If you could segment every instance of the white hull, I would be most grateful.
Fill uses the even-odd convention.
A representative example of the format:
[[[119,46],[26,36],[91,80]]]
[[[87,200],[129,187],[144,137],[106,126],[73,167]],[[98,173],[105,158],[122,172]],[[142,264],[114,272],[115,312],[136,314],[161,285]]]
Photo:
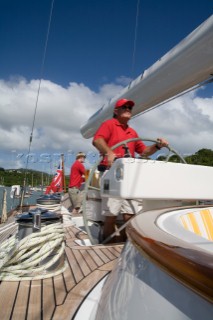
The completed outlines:
[[[202,236],[186,229],[180,222],[182,218],[194,211],[195,215],[208,211],[213,215],[213,207],[190,207],[184,208],[154,210],[140,213],[130,224],[127,229],[129,240],[125,246],[117,265],[107,279],[97,286],[85,300],[76,316],[75,320],[80,320],[82,315],[84,320],[114,320],[163,319],[167,320],[176,319],[184,320],[189,319],[198,320],[203,319],[208,320],[212,319],[213,305],[212,301],[213,289],[212,271],[213,233],[210,240],[204,231]]]
[[[208,320],[212,319],[213,305],[183,285],[140,253],[131,243],[128,243],[122,255],[118,266],[109,277],[103,289],[103,294],[100,302],[100,306],[94,320],[135,320],[142,319],[146,320],[155,319],[165,319],[163,320],[179,319],[183,320],[188,319],[198,320],[203,319]]]

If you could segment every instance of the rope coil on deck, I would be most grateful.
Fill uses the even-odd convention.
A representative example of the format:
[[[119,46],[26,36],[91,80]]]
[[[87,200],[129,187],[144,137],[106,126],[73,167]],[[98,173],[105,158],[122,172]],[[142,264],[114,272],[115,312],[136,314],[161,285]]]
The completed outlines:
[[[61,205],[59,204],[47,204],[49,205],[45,204],[38,204],[37,202],[36,206],[39,208],[43,208],[44,210],[44,208],[48,210],[49,211],[53,212],[57,211],[56,212],[61,210]]]
[[[11,281],[27,280],[42,279],[54,276],[63,272],[66,267],[66,262],[55,271],[49,272],[47,269],[52,267],[60,258],[64,253],[65,246],[64,241],[64,231],[61,223],[56,223],[54,224],[48,225],[42,228],[40,232],[33,233],[27,236],[20,241],[14,236],[8,239],[1,245],[0,262],[0,280]]]

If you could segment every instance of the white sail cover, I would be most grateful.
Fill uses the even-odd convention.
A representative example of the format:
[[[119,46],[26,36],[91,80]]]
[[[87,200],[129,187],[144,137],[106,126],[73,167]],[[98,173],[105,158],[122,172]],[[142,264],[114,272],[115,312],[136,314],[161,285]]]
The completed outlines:
[[[213,75],[213,14],[208,19],[171,50],[133,81],[122,92],[100,108],[95,114],[90,117],[86,123],[81,126],[81,133],[86,138],[92,137],[97,129],[103,121],[112,117],[115,103],[118,99],[124,98],[134,100],[135,106],[133,109],[133,116],[134,116],[151,108],[206,80],[211,78]]]

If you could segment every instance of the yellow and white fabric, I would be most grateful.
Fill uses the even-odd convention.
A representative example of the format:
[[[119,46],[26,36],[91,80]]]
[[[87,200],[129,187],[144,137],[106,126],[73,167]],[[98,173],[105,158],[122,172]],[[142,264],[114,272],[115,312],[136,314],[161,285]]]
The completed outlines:
[[[201,209],[203,210],[188,213],[181,216],[180,217],[181,223],[184,227],[185,229],[203,237],[211,241],[213,241],[213,209]]]

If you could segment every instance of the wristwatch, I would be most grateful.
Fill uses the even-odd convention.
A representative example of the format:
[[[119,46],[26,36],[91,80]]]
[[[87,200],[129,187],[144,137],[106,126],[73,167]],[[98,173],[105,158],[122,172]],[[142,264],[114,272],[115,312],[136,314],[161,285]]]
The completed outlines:
[[[162,148],[160,147],[156,144],[156,146],[155,144],[156,149],[160,150]]]

